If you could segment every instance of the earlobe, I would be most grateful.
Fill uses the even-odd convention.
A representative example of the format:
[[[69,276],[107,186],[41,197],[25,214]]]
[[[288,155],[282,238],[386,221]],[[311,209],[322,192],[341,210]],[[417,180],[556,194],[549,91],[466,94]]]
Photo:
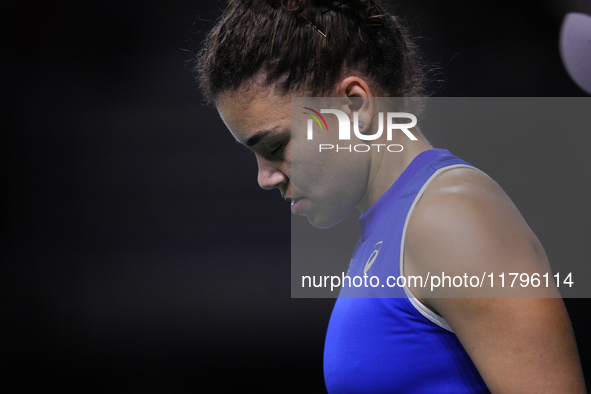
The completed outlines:
[[[371,99],[366,97],[367,98],[357,98],[353,101],[358,101],[355,109],[351,108],[352,112],[351,121],[352,121],[353,129],[362,134],[371,133],[371,123],[373,112],[373,107],[371,101]]]
[[[363,120],[360,120],[358,112],[354,112],[353,115],[353,121],[352,119],[353,126],[353,130],[356,135],[361,138],[360,135],[365,134],[369,131],[365,129],[365,124]]]

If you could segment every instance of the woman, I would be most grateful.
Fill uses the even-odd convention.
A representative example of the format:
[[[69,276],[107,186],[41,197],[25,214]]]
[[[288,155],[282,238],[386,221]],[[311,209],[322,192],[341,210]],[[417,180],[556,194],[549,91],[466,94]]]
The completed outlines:
[[[302,114],[292,116],[292,97],[335,97],[334,106],[351,121],[354,132],[351,142],[362,142],[377,135],[385,126],[378,121],[379,103],[375,97],[415,97],[424,94],[422,68],[415,49],[401,25],[374,0],[343,1],[293,1],[247,0],[231,2],[207,39],[199,57],[197,69],[205,96],[214,104],[234,137],[254,152],[259,166],[258,182],[263,189],[278,188],[294,213],[305,215],[316,227],[330,227],[358,207],[362,233],[349,269],[350,277],[380,271],[378,276],[388,274],[426,277],[429,272],[460,274],[468,270],[527,272],[548,272],[548,262],[542,247],[506,194],[490,178],[444,150],[433,148],[416,128],[406,133],[385,134],[375,140],[402,147],[397,153],[375,149],[363,155],[354,154],[294,155],[295,148],[301,149],[306,122]],[[359,298],[342,295],[335,305],[326,337],[324,364],[326,385],[330,393],[358,392],[461,393],[584,393],[585,389],[574,338],[564,305],[551,289],[535,293],[536,298],[475,298],[469,294],[454,299],[435,295],[424,288],[403,286],[407,298]],[[328,146],[337,138],[328,132],[315,135]],[[327,131],[336,129],[336,117],[325,117]],[[310,108],[319,124],[322,113]]]

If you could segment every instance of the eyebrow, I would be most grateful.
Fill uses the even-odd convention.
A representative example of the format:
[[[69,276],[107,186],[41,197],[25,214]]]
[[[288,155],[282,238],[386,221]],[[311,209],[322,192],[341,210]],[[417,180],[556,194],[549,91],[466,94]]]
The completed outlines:
[[[280,127],[279,125],[278,125],[271,128],[263,130],[257,132],[246,141],[246,146],[251,146],[256,145],[259,141],[263,139]]]

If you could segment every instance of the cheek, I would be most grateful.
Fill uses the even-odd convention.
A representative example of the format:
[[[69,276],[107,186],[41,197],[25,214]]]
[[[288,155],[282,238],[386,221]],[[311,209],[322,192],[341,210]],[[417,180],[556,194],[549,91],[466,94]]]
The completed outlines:
[[[310,193],[310,197],[318,199],[324,204],[347,207],[356,205],[366,189],[368,180],[368,160],[360,154],[350,154],[340,151],[329,151],[316,154],[306,158],[300,157],[301,161],[292,160],[292,183],[305,193]]]
[[[359,196],[363,194],[367,185],[368,166],[370,153],[356,152],[348,152],[348,147],[354,144],[354,141],[340,141],[336,133],[339,128],[329,122],[329,130],[315,131],[312,141],[307,139],[307,129],[303,126],[304,122],[292,122],[292,135],[290,153],[291,174],[290,179],[293,186],[304,195],[316,199],[319,203],[337,206],[347,206],[356,204]]]

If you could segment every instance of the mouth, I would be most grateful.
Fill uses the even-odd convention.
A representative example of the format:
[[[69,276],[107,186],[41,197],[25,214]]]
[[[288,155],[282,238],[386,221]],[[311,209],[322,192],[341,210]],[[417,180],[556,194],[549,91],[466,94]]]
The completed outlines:
[[[290,203],[290,208],[292,212],[293,213],[297,215],[302,214],[302,213],[304,209],[304,199],[303,197],[301,198],[291,198],[289,199]]]

